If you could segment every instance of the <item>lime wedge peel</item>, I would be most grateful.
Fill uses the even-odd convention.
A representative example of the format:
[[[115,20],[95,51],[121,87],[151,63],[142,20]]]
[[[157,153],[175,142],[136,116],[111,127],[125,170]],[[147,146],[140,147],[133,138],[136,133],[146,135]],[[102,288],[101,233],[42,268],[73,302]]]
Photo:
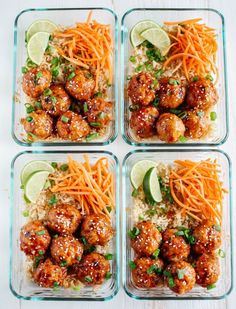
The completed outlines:
[[[151,167],[146,173],[143,180],[143,189],[146,197],[148,201],[153,201],[158,203],[162,201],[162,195],[161,193],[159,181],[157,176],[157,172],[155,167]]]
[[[29,27],[26,34],[27,43],[29,40],[35,33],[40,32],[45,32],[50,34],[54,32],[58,29],[57,25],[50,21],[50,20],[43,19],[41,20],[37,20],[32,23]]]
[[[28,42],[27,46],[27,50],[29,58],[36,64],[39,65],[42,63],[44,55],[44,53],[48,45],[49,39],[50,34],[46,32],[37,32],[32,36]]]
[[[48,171],[38,171],[34,173],[28,178],[28,179],[25,185],[24,193],[27,200],[28,200],[33,203],[35,203],[37,200],[40,194],[40,193],[43,189],[46,181],[48,177],[49,173]]]
[[[46,161],[42,161],[36,160],[35,161],[31,161],[25,165],[21,172],[20,179],[21,179],[21,183],[24,187],[26,183],[31,174],[32,174],[38,171],[46,171],[50,173],[54,173],[54,169],[50,163]]]
[[[140,36],[151,43],[160,50],[160,51],[163,57],[164,56],[168,53],[171,44],[170,39],[167,33],[160,27],[153,27],[151,28],[150,28],[141,32]]]
[[[142,185],[144,177],[147,171],[152,167],[158,166],[156,165],[158,164],[154,161],[148,160],[142,160],[140,161],[139,161],[133,166],[130,174],[130,178],[132,186],[136,189],[137,189]]]
[[[130,40],[133,47],[136,47],[145,41],[146,39],[140,35],[142,32],[150,28],[156,27],[160,28],[160,26],[154,22],[150,20],[144,20],[140,22],[139,22],[132,27],[130,34]]]

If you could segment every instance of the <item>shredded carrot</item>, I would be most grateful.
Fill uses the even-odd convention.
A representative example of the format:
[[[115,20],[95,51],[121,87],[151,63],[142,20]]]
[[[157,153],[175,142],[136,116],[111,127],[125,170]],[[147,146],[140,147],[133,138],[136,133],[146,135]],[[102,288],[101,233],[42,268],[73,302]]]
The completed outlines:
[[[181,61],[181,66],[183,70],[184,74],[188,80],[195,75],[199,75],[200,77],[204,77],[212,72],[216,75],[216,82],[218,78],[218,71],[215,64],[216,60],[216,54],[218,47],[216,39],[216,33],[215,29],[211,28],[200,22],[202,18],[196,18],[196,19],[174,22],[165,22],[164,25],[171,27],[169,31],[169,36],[172,42],[169,53],[169,57],[167,59],[164,64],[164,68],[166,68],[174,61]]]
[[[102,213],[109,217],[109,208],[114,209],[115,205],[114,188],[113,177],[112,172],[109,171],[108,159],[103,157],[97,160],[92,166],[87,155],[85,155],[84,158],[85,162],[81,163],[74,160],[70,157],[68,157],[68,170],[66,171],[66,175],[60,176],[54,176],[49,178],[55,181],[55,185],[51,189],[52,192],[57,193],[63,193],[71,196],[80,203],[82,209],[86,214],[95,213]]]
[[[76,65],[83,68],[90,69],[95,74],[96,88],[95,90],[98,90],[98,86],[99,80],[104,79],[104,74],[111,85],[112,81],[112,57],[113,49],[110,25],[98,23],[96,20],[92,20],[92,11],[90,11],[86,22],[82,23],[77,23],[75,27],[68,28],[62,31],[58,31],[53,34],[55,38],[59,38],[58,43],[55,40],[55,47],[60,55],[67,60]]]
[[[188,160],[176,160],[177,168],[170,173],[170,187],[172,196],[176,204],[181,207],[184,213],[201,222],[204,219],[209,219],[213,222],[221,224],[222,218],[222,209],[225,190],[222,186],[222,184],[219,179],[219,171],[217,162],[207,159],[199,162],[195,162]]]

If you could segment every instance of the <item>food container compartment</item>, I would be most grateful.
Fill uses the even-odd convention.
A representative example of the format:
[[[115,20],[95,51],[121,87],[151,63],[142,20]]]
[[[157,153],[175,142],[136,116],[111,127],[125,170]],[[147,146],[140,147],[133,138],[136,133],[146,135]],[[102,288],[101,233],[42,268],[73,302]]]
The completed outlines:
[[[123,215],[122,219],[123,225],[123,283],[126,293],[131,297],[136,299],[157,300],[168,299],[181,300],[186,299],[190,300],[195,299],[220,299],[225,297],[231,292],[233,284],[233,272],[232,233],[231,197],[231,165],[229,157],[223,152],[218,150],[185,150],[180,151],[174,150],[137,150],[127,154],[123,162],[123,168],[122,172],[123,182]],[[195,161],[208,159],[206,158],[216,159],[221,168],[221,178],[223,182],[223,186],[230,192],[225,195],[223,206],[222,235],[222,241],[221,248],[225,253],[225,258],[220,258],[220,262],[221,274],[214,289],[208,290],[197,285],[189,292],[184,295],[179,295],[174,293],[167,287],[160,287],[149,289],[137,288],[132,281],[131,271],[128,264],[134,257],[134,252],[130,245],[130,239],[127,233],[134,225],[134,221],[131,214],[130,208],[132,208],[133,200],[131,194],[133,190],[130,180],[130,172],[135,163],[141,160],[150,160],[169,164],[176,160],[191,160]]]
[[[31,300],[57,300],[61,301],[65,300],[90,301],[101,301],[108,300],[114,297],[118,291],[119,287],[120,262],[119,231],[119,171],[118,160],[112,153],[104,151],[92,151],[82,152],[78,151],[64,152],[60,151],[52,152],[36,152],[24,152],[19,154],[13,159],[11,169],[11,234],[10,257],[10,288],[13,294],[19,298]],[[87,154],[92,164],[102,157],[106,157],[109,163],[109,167],[113,174],[116,180],[114,186],[116,210],[112,219],[112,225],[115,232],[111,242],[111,252],[114,258],[110,262],[112,275],[111,279],[105,281],[103,285],[94,287],[83,286],[80,291],[76,291],[71,288],[65,289],[61,288],[57,290],[42,288],[31,281],[27,275],[26,270],[26,256],[20,249],[19,237],[21,227],[27,222],[27,218],[24,217],[22,213],[25,207],[25,203],[23,197],[23,193],[21,189],[20,173],[25,164],[34,160],[45,160],[51,162],[66,162],[69,155],[75,160],[83,161],[83,154]]]
[[[118,129],[118,80],[117,73],[118,29],[117,15],[111,10],[107,8],[59,8],[57,9],[51,8],[49,9],[28,9],[21,12],[16,16],[14,27],[14,63],[13,86],[12,120],[12,134],[13,138],[18,144],[26,146],[66,146],[64,145],[74,146],[82,144],[91,145],[105,145],[114,141],[117,135]],[[36,20],[43,19],[47,19],[57,24],[64,26],[72,26],[76,24],[76,22],[82,22],[86,21],[88,15],[91,10],[93,11],[93,18],[102,23],[111,25],[111,34],[114,46],[112,63],[113,69],[113,82],[109,90],[109,100],[113,103],[112,114],[112,119],[104,135],[93,140],[84,142],[78,142],[66,141],[58,139],[44,140],[37,141],[30,143],[25,140],[26,135],[23,127],[20,123],[20,121],[26,114],[24,103],[27,103],[26,98],[21,86],[22,72],[22,68],[25,64],[27,57],[27,51],[25,45],[25,32],[30,25]]]
[[[122,16],[122,47],[121,51],[122,61],[121,59],[122,67],[121,103],[122,113],[122,134],[124,139],[128,144],[138,146],[165,146],[172,147],[178,144],[178,146],[182,147],[190,145],[192,146],[209,145],[218,145],[222,144],[226,141],[228,134],[228,122],[227,99],[227,84],[226,71],[225,40],[224,17],[218,11],[211,9],[183,9],[141,8],[136,8],[128,11]],[[133,48],[130,42],[130,32],[133,26],[138,22],[142,20],[151,20],[162,26],[164,21],[175,21],[193,19],[195,18],[202,18],[204,23],[216,29],[218,48],[216,63],[219,73],[219,78],[216,86],[219,97],[218,103],[214,106],[214,110],[217,114],[217,119],[212,126],[213,130],[207,136],[197,140],[192,140],[190,139],[185,142],[167,143],[161,141],[156,137],[139,139],[131,130],[129,124],[130,113],[129,108],[129,101],[127,92],[129,68],[130,64],[129,58]]]

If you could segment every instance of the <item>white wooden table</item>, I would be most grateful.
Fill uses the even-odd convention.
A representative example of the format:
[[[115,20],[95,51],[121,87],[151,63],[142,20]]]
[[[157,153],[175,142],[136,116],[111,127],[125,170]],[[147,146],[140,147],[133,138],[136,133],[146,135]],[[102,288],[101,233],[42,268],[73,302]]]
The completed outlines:
[[[112,300],[108,302],[32,302],[19,300],[12,295],[9,289],[8,276],[9,278],[9,219],[10,197],[10,164],[13,156],[17,153],[25,149],[15,144],[11,137],[11,115],[12,93],[13,51],[13,25],[14,19],[18,12],[29,7],[87,7],[100,6],[109,7],[116,11],[120,20],[124,12],[129,9],[135,7],[212,7],[221,11],[225,17],[226,25],[226,45],[227,49],[229,104],[230,124],[230,135],[226,143],[221,148],[229,154],[233,163],[233,171],[236,171],[236,96],[235,92],[236,86],[236,18],[235,14],[236,10],[236,0],[230,0],[139,0],[42,0],[38,1],[26,0],[1,0],[0,35],[0,151],[0,309],[34,309],[55,307],[62,309],[70,307],[71,309],[78,308],[84,309],[87,308],[111,308],[118,309],[160,308],[173,309],[181,306],[181,309],[197,309],[201,308],[208,309],[236,308],[236,292],[235,288],[227,299],[215,301],[137,301],[132,299],[127,296],[122,288],[116,297]],[[125,154],[133,148],[125,144],[120,134],[115,142],[103,148],[115,152],[121,163]],[[236,184],[236,178],[233,172],[233,188]],[[233,196],[233,203],[236,198],[234,189]],[[236,218],[234,218],[234,227],[236,224]]]

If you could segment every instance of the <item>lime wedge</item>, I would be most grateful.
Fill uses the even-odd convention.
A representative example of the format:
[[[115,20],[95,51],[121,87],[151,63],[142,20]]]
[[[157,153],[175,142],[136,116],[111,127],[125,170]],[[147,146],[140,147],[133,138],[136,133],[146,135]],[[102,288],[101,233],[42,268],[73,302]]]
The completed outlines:
[[[145,40],[146,39],[139,35],[145,30],[150,28],[159,27],[159,25],[154,22],[150,20],[144,20],[140,22],[139,22],[136,24],[135,24],[130,33],[130,38],[131,44],[135,47],[139,45],[145,41]]]
[[[139,161],[133,166],[130,174],[130,178],[132,186],[136,189],[137,189],[142,185],[144,177],[146,173],[151,167],[155,167],[157,164],[156,162],[149,160],[143,160]]]
[[[26,183],[30,175],[38,171],[46,171],[50,173],[52,173],[54,172],[54,168],[51,165],[51,164],[45,161],[32,161],[28,163],[27,163],[22,170],[22,171],[20,176],[22,185],[25,186]]]
[[[146,30],[145,30],[140,34],[142,38],[150,42],[151,43],[160,50],[161,53],[164,57],[168,52],[171,44],[168,34],[160,27],[153,27]]]
[[[151,167],[146,173],[143,180],[143,189],[146,197],[148,201],[161,202],[162,200],[162,196],[160,188],[159,179],[158,181],[157,173],[155,167]]]
[[[36,202],[40,194],[40,193],[43,189],[46,181],[48,177],[49,173],[48,171],[38,171],[34,173],[28,178],[28,179],[25,185],[25,198],[31,202]]]
[[[28,42],[27,46],[27,50],[29,58],[35,63],[38,65],[40,65],[41,64],[43,59],[44,53],[48,45],[49,38],[50,34],[46,32],[37,32],[32,36]]]
[[[26,35],[27,43],[29,40],[35,33],[40,32],[45,32],[50,34],[57,30],[58,29],[57,25],[56,25],[52,22],[48,20],[36,20],[30,25],[27,31]]]

